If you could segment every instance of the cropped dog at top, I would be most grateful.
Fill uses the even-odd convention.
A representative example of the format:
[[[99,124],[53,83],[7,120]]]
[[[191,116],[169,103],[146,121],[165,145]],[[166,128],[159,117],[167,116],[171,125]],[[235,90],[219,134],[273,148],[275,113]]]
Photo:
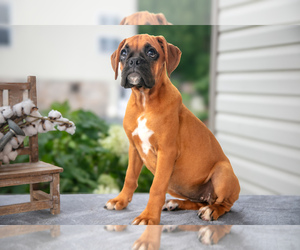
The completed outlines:
[[[129,16],[125,17],[124,17],[120,23],[120,25],[172,25],[172,23],[168,22],[166,18],[163,13],[154,14],[147,11],[139,11],[141,12],[137,12]]]
[[[126,133],[130,142],[128,167],[123,188],[119,195],[106,203],[105,208],[120,210],[125,208],[132,199],[133,194],[137,186],[137,181],[143,164],[155,175],[150,190],[149,201],[144,211],[133,220],[133,224],[160,224],[161,210],[187,209],[198,210],[198,216],[203,220],[215,220],[230,210],[234,202],[238,199],[240,190],[239,182],[233,171],[231,164],[215,137],[203,123],[186,108],[182,101],[181,94],[171,82],[169,76],[176,68],[180,62],[181,52],[177,47],[167,42],[164,37],[142,34],[125,39],[121,42],[118,48],[111,56],[111,63],[117,80],[119,63],[121,72],[121,85],[126,88],[131,88],[132,93],[128,102],[123,124]],[[181,200],[171,200],[165,201],[166,192]]]

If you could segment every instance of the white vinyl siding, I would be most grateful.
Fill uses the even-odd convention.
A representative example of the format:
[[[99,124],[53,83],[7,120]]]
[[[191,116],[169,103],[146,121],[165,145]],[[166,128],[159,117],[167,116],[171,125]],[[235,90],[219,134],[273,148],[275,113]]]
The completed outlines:
[[[275,194],[300,195],[300,26],[293,24],[300,23],[300,1],[296,0],[240,0],[219,0],[216,15],[220,26],[216,26],[215,39],[212,50],[214,57],[214,62],[211,69],[212,80],[211,97],[211,127],[226,154],[229,158],[240,181],[242,194]]]

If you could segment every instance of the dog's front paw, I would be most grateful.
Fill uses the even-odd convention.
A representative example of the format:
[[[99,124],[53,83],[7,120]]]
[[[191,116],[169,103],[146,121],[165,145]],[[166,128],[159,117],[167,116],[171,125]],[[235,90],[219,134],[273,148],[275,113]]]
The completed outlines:
[[[178,202],[177,204],[176,200],[167,200],[165,204],[163,206],[162,210],[165,211],[173,211],[178,209]]]
[[[151,214],[146,212],[141,213],[138,217],[137,217],[133,220],[132,225],[158,225],[160,221],[160,219],[158,216],[157,218]]]
[[[109,200],[104,207],[105,209],[112,210],[121,210],[127,207],[128,203],[129,203],[128,199],[127,199],[116,197],[116,198]]]

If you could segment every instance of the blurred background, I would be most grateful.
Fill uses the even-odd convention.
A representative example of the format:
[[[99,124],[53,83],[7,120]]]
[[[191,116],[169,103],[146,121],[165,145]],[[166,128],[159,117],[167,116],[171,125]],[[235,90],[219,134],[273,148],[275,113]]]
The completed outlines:
[[[190,0],[154,1],[138,0],[124,1],[114,0],[107,2],[95,0],[79,1],[0,0],[0,82],[25,82],[28,75],[37,76],[39,109],[45,114],[52,108],[61,111],[63,116],[75,122],[78,131],[72,136],[63,132],[56,132],[39,135],[40,159],[65,168],[61,178],[61,193],[117,193],[122,187],[127,166],[128,141],[121,125],[130,91],[120,88],[120,78],[115,81],[110,62],[111,55],[123,39],[141,33],[165,36],[167,41],[179,47],[182,52],[181,62],[171,76],[172,82],[181,92],[185,105],[210,128],[220,142],[241,182],[242,194],[300,194],[300,35],[298,10],[300,9],[299,1],[291,0],[259,1],[245,0],[241,2],[234,0],[204,1]],[[142,10],[157,13],[162,12],[173,26],[118,26],[123,17]],[[148,192],[154,176],[144,167],[139,180],[138,192]],[[28,193],[28,186],[0,188],[0,193]],[[20,156],[18,161],[25,160]]]

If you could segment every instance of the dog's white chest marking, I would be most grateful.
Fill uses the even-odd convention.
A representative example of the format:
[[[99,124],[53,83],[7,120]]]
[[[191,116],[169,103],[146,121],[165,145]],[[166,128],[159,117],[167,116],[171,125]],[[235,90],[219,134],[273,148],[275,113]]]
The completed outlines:
[[[138,121],[138,127],[132,132],[132,136],[138,135],[142,143],[142,149],[144,153],[145,154],[147,155],[151,147],[151,145],[149,141],[149,139],[154,133],[153,131],[149,129],[146,125],[147,119],[145,118],[141,118],[141,116],[140,116],[137,121]]]

